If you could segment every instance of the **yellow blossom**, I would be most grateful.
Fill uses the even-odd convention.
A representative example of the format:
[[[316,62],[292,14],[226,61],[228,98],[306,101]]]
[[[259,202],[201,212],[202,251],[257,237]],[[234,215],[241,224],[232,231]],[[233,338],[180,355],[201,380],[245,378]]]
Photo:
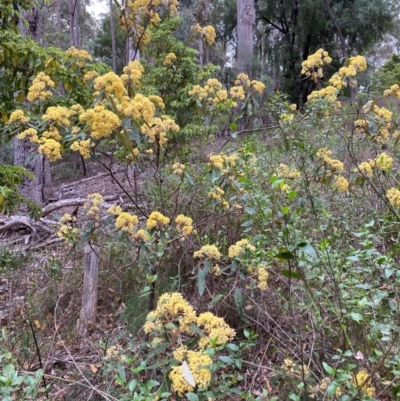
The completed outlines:
[[[29,121],[29,117],[26,117],[24,114],[23,110],[15,110],[15,111],[11,113],[8,123],[10,124],[14,122],[17,122],[26,123]]]
[[[106,94],[115,95],[117,99],[121,99],[126,93],[126,89],[125,89],[123,80],[117,75],[113,72],[109,72],[94,79],[94,89],[97,91],[105,90],[104,91]]]
[[[94,218],[94,219],[98,219],[100,212],[100,205],[105,202],[104,201],[103,197],[101,194],[97,193],[92,193],[87,196],[87,198],[92,201],[84,204],[84,208],[88,216]]]
[[[47,89],[54,87],[54,82],[44,72],[40,72],[34,79],[28,91],[27,99],[32,102],[38,99],[41,100],[45,100],[52,97],[52,92]]]
[[[162,214],[158,212],[152,212],[147,220],[147,229],[150,230],[156,227],[159,229],[159,228],[170,223],[170,219]]]
[[[89,71],[85,73],[83,79],[84,77],[84,81],[86,82],[94,80],[97,76],[98,78],[98,73],[95,71]]]
[[[93,109],[89,109],[85,112],[80,115],[79,120],[82,122],[86,122],[91,129],[91,137],[94,139],[98,139],[109,136],[120,126],[121,122],[118,116],[112,112],[106,109],[101,105],[96,105]]]
[[[362,370],[360,371],[354,375],[352,381],[353,386],[360,390],[362,393],[369,397],[373,397],[375,394],[375,389],[373,385],[372,384],[370,375],[366,372],[366,371]]]
[[[138,60],[134,60],[134,61],[129,62],[129,64],[123,68],[123,73],[121,77],[123,83],[128,86],[132,86],[136,88],[140,88],[141,86],[141,79],[144,72],[144,69],[142,65]]]
[[[391,169],[392,169],[393,163],[393,158],[389,156],[385,153],[383,152],[375,158],[375,167],[382,171],[387,171]]]
[[[134,228],[138,223],[139,221],[137,216],[136,215],[132,215],[126,212],[121,212],[118,216],[115,223],[116,228],[121,230],[122,231],[132,232]]]
[[[70,122],[69,117],[70,117],[70,113],[68,109],[62,106],[52,106],[47,108],[46,112],[42,117],[43,120],[55,123],[61,126],[69,127],[70,126]]]
[[[164,66],[171,66],[177,58],[175,54],[173,53],[169,53],[165,58],[165,59],[163,63]]]
[[[268,271],[267,270],[267,266],[263,264],[260,264],[257,268],[257,275],[258,283],[257,287],[263,291],[267,289],[267,282],[269,275]]]
[[[107,210],[107,214],[108,213],[112,215],[118,216],[119,215],[123,212],[122,208],[118,205],[113,205]]]
[[[39,146],[38,151],[40,154],[44,154],[49,160],[51,162],[61,159],[61,144],[53,139],[41,138],[39,141]]]
[[[195,252],[194,251],[193,257],[196,258],[202,258],[206,257],[207,258],[216,260],[220,260],[221,255],[218,249],[215,245],[205,245],[199,250]]]
[[[142,229],[140,229],[132,235],[135,240],[142,241],[144,242],[149,240],[150,238],[149,234],[144,230]]]
[[[75,141],[71,144],[70,149],[73,151],[78,151],[84,159],[89,159],[91,155],[90,151],[91,147],[90,137],[88,140]]]
[[[358,166],[355,170],[354,168],[354,172],[360,172],[364,175],[370,178],[371,177],[373,176],[373,170],[372,170],[375,164],[375,162],[370,160],[369,162],[363,162],[360,164]]]
[[[237,242],[233,245],[231,245],[228,251],[228,256],[233,259],[239,256],[240,255],[247,249],[251,251],[255,251],[256,248],[253,245],[249,244],[248,239],[244,239]]]
[[[342,176],[337,176],[334,182],[334,187],[340,192],[345,192],[348,190],[349,186],[349,184],[347,180]]]
[[[395,207],[400,207],[400,192],[399,190],[395,188],[392,188],[387,191],[386,196],[388,199],[391,205]]]
[[[186,167],[182,164],[178,162],[177,162],[172,165],[172,173],[177,175],[182,176],[184,172],[185,168]]]
[[[28,128],[17,135],[17,138],[21,140],[27,138],[33,143],[39,143],[39,139],[37,134],[37,130],[33,128]]]
[[[180,231],[183,235],[187,236],[190,235],[193,230],[193,220],[189,217],[187,217],[182,214],[181,214],[176,217],[175,222],[177,226],[178,231]]]
[[[235,336],[235,332],[224,320],[224,319],[216,316],[210,312],[206,312],[199,315],[197,319],[197,324],[203,331],[206,337],[202,337],[199,342],[199,346],[204,348],[210,346],[213,340],[216,345],[221,345],[226,343],[232,340]]]

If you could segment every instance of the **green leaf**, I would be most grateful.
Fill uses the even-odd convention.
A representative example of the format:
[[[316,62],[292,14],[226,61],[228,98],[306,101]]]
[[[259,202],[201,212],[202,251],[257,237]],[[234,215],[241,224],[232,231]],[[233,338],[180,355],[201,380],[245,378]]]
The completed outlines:
[[[299,273],[292,271],[294,270],[290,270],[284,269],[286,270],[282,270],[281,272],[284,277],[297,279],[301,279],[301,275]]]
[[[209,308],[212,309],[219,301],[223,296],[223,294],[219,294],[214,297],[213,298],[209,305]]]
[[[229,356],[219,356],[218,359],[225,363],[229,364],[233,363],[233,361],[231,357]]]
[[[359,322],[363,320],[363,315],[359,314],[361,313],[351,312],[349,315],[351,319],[357,322]]]
[[[188,393],[187,392],[186,397],[189,401],[199,401],[199,400],[198,396],[194,393]]]
[[[278,252],[280,253],[275,254],[274,257],[280,259],[289,260],[294,259],[294,257],[293,253],[286,249],[287,248],[283,248]]]
[[[322,364],[324,368],[327,373],[333,376],[335,372],[336,371],[325,362],[322,362]]]
[[[205,284],[206,274],[207,274],[205,269],[203,269],[199,268],[198,275],[198,292],[201,297],[204,293],[205,289]]]
[[[331,382],[327,389],[327,397],[331,397],[334,393],[335,395],[336,390],[338,386],[336,382],[334,381],[332,382]]]
[[[304,253],[313,258],[317,258],[317,255],[315,250],[310,243],[299,243],[298,246],[299,251]]]
[[[300,401],[300,397],[293,393],[292,393],[290,394],[289,394],[288,398],[293,401]]]

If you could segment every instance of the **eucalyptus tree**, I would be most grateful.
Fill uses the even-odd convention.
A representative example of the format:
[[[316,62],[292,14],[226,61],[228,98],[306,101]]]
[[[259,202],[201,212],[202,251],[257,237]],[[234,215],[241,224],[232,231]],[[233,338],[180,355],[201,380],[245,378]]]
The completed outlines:
[[[301,62],[317,49],[323,47],[333,56],[333,66],[338,66],[350,56],[356,53],[365,53],[381,40],[384,34],[390,30],[394,20],[393,3],[385,0],[356,0],[352,1],[342,0],[258,0],[256,6],[258,19],[263,25],[268,38],[267,45],[276,52],[276,57],[279,61],[281,72],[281,89],[290,95],[293,101],[305,102],[311,88],[302,79],[298,73]]]

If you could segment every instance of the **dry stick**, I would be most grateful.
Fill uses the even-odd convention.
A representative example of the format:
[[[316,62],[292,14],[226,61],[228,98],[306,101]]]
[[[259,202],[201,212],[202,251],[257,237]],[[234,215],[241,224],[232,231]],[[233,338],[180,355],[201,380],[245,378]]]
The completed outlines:
[[[140,207],[125,189],[119,181],[114,175],[114,174],[111,169],[107,165],[96,159],[96,162],[100,165],[106,170],[107,170],[111,177],[117,184],[140,212],[141,212],[143,216],[147,218],[148,216]]]

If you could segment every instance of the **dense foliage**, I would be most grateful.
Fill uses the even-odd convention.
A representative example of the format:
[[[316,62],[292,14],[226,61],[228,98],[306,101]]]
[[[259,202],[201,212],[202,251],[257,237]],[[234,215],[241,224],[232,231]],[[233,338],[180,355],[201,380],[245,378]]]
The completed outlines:
[[[301,110],[280,92],[267,100],[265,84],[240,72],[229,89],[215,77],[215,66],[200,68],[193,42],[212,47],[217,36],[213,26],[192,25],[183,43],[176,38],[181,26],[175,1],[132,2],[123,22],[143,60],[130,61],[118,75],[92,60],[87,50],[44,48],[10,30],[0,33],[6,39],[0,53],[4,89],[1,100],[3,137],[28,142],[53,163],[71,151],[102,166],[123,191],[119,203],[108,204],[100,193],[90,193],[80,212],[58,215],[57,237],[64,242],[60,252],[45,256],[34,270],[44,287],[31,281],[28,297],[11,329],[17,332],[28,320],[28,333],[0,339],[0,393],[4,399],[38,399],[58,394],[73,398],[97,396],[109,400],[296,400],[396,400],[399,396],[399,247],[400,197],[398,159],[399,123],[394,113],[373,97],[361,107],[349,105],[344,96],[348,87],[355,87],[357,76],[368,68],[364,56],[351,56],[336,70],[334,56],[322,48],[305,58],[295,73],[314,88]],[[78,364],[72,354],[76,313],[66,313],[75,300],[62,304],[74,287],[80,288],[81,269],[74,269],[66,279],[65,265],[81,266],[83,245],[99,249],[102,307],[106,316],[92,331],[96,359]],[[16,190],[26,172],[18,166],[0,167],[0,208],[10,214],[21,202]],[[53,365],[51,373],[44,369],[40,355],[51,350],[54,344],[67,353],[74,368],[64,375],[62,365]],[[400,98],[400,87],[388,78],[391,85],[378,95],[388,101]],[[9,252],[0,248],[0,253],[11,262],[0,266],[10,274],[20,265]],[[128,172],[122,181],[113,173],[114,160]],[[122,316],[117,320],[115,310],[107,309],[108,293]],[[356,33],[348,31],[346,39],[356,41]],[[395,57],[384,69],[394,70]],[[32,354],[39,357],[38,365],[32,364]]]

